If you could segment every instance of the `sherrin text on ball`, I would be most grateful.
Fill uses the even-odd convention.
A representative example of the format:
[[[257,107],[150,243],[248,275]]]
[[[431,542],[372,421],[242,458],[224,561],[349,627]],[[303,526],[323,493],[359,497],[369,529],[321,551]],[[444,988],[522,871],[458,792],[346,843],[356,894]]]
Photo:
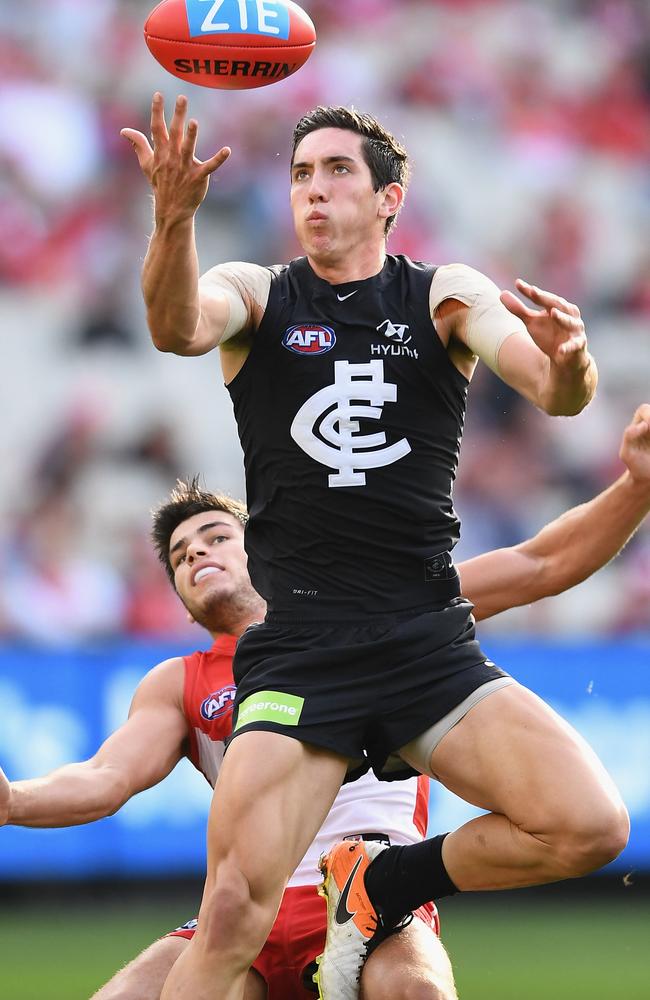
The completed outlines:
[[[149,15],[144,26],[145,41],[153,56],[168,72],[181,79],[201,86],[222,89],[247,89],[258,88],[285,79],[304,65],[314,48],[316,39],[315,27],[308,15],[292,0],[163,0]]]

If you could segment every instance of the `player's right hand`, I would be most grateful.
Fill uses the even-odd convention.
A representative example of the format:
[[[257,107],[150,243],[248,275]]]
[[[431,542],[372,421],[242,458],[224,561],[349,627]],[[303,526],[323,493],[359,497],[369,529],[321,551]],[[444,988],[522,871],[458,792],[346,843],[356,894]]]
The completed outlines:
[[[10,783],[0,767],[0,827],[7,823],[9,816],[9,808],[11,793]]]
[[[583,323],[578,306],[555,294],[547,291],[518,278],[516,282],[517,289],[534,303],[538,308],[534,309],[525,305],[510,291],[504,290],[499,298],[509,311],[520,318],[526,327],[530,336],[543,353],[549,357],[552,364],[567,371],[573,369],[582,370],[588,362],[587,340]]]
[[[644,403],[637,409],[631,422],[626,428],[623,435],[619,456],[627,466],[630,473],[636,482],[644,483],[650,492],[650,404]]]
[[[130,128],[123,128],[120,134],[130,141],[136,153],[141,170],[151,185],[154,193],[156,221],[176,222],[192,217],[205,197],[208,189],[210,175],[226,161],[231,152],[230,147],[224,147],[206,161],[200,161],[195,155],[198,132],[198,124],[194,118],[185,123],[188,102],[185,96],[178,96],[168,131],[165,119],[163,96],[158,92],[153,95],[151,114],[151,136],[153,148],[143,133]]]

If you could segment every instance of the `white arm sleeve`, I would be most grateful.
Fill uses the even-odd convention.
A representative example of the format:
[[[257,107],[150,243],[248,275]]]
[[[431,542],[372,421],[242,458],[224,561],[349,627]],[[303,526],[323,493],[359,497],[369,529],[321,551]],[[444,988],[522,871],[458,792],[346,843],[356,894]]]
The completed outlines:
[[[520,319],[509,312],[499,299],[500,292],[496,284],[480,272],[464,264],[454,263],[438,267],[432,280],[429,302],[432,320],[440,303],[447,299],[455,299],[469,307],[467,322],[467,347],[496,373],[500,374],[498,360],[499,352],[504,341],[514,333],[522,333],[528,338],[526,327]]]
[[[245,262],[228,262],[214,267],[201,278],[201,284],[207,288],[216,287],[221,294],[225,296],[229,304],[230,312],[228,321],[221,339],[221,344],[250,326],[252,306],[257,305],[263,313],[267,305],[271,281],[271,270],[262,266]]]

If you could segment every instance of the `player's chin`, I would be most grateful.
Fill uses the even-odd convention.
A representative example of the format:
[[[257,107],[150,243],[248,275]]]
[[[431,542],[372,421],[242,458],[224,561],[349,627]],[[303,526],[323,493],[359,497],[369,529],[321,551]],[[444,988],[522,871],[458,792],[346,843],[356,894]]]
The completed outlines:
[[[336,247],[334,242],[330,236],[324,233],[312,234],[310,240],[303,243],[304,249],[311,257],[325,261],[329,260],[336,257]]]
[[[303,225],[297,229],[297,235],[302,246],[307,250],[313,247],[322,247],[332,242],[332,235],[330,229],[323,222],[319,221],[320,222],[309,225]]]
[[[232,593],[233,587],[232,581],[224,575],[218,575],[208,581],[206,580],[201,588],[193,592],[190,599],[190,603],[197,608],[208,606],[216,600],[220,600]]]

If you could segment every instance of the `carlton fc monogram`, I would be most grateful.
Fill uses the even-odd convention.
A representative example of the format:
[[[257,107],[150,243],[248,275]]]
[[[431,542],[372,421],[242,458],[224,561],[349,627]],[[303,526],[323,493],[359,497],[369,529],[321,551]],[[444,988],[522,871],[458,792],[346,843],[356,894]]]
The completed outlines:
[[[374,360],[367,363],[354,364],[347,361],[335,361],[334,366],[334,383],[318,391],[309,397],[297,413],[290,428],[291,436],[303,451],[316,461],[338,471],[328,476],[328,486],[333,487],[365,486],[366,482],[365,470],[382,467],[398,461],[412,450],[406,438],[387,446],[385,433],[365,434],[360,433],[359,419],[381,420],[384,404],[397,401],[397,385],[384,381],[384,361]]]

